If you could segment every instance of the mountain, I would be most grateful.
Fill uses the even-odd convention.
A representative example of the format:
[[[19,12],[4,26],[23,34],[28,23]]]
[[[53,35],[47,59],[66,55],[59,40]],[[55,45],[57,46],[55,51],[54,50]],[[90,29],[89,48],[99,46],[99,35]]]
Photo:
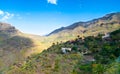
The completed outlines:
[[[117,30],[112,32],[111,32],[107,38],[103,39],[102,38],[103,35],[99,35],[95,37],[93,36],[89,36],[87,37],[83,40],[79,37],[71,41],[68,41],[64,43],[56,44],[53,45],[46,50],[45,49],[42,53],[31,55],[33,56],[28,57],[25,61],[25,63],[21,64],[22,65],[16,64],[12,65],[12,68],[8,70],[8,71],[6,74],[43,74],[119,74],[120,72],[120,67],[119,69],[120,64],[120,60],[114,61],[117,59],[119,59],[120,55],[120,29]],[[65,48],[66,53],[61,49],[64,48]],[[71,50],[67,50],[67,48],[71,48]]]
[[[0,74],[5,72],[8,68],[9,66],[13,65],[13,64],[18,62],[23,63],[26,58],[27,57],[31,55],[32,54],[39,53],[48,48],[48,47],[52,44],[47,41],[48,39],[45,37],[41,37],[43,36],[29,34],[23,33],[10,24],[6,23],[0,22]]]
[[[17,35],[17,34],[21,32],[18,30],[13,26],[11,24],[5,23],[0,22],[0,33],[4,33],[10,35]]]
[[[81,58],[81,54],[70,54],[70,56],[66,55],[65,56],[60,54],[59,55],[60,50],[57,49],[60,49],[62,47],[66,47],[66,46],[70,47],[79,44],[79,41],[75,42],[75,44],[70,44],[65,41],[72,41],[77,40],[76,37],[88,37],[88,42],[89,40],[89,36],[95,37],[97,37],[99,33],[100,34],[109,33],[116,30],[120,28],[120,12],[116,12],[118,13],[114,13],[108,14],[103,17],[89,21],[85,22],[77,22],[69,26],[57,29],[46,36],[42,36],[34,35],[23,33],[17,29],[13,26],[9,24],[0,22],[0,74],[21,74],[28,74],[30,73],[26,73],[26,68],[27,69],[32,71],[36,71],[32,68],[34,68],[38,67],[36,72],[39,74],[39,72],[40,71],[46,74],[50,74],[46,71],[44,70],[48,69],[50,70],[55,74],[57,74],[53,72],[59,71],[57,70],[61,71],[60,74],[65,72],[66,71],[67,73],[67,70],[72,71],[73,67],[72,65],[74,65],[78,62],[74,61],[77,60]],[[90,46],[90,48],[92,47],[96,47],[99,43],[95,43],[95,46]],[[115,37],[119,37],[119,33],[118,35],[113,36],[116,40],[117,38]],[[36,57],[32,59],[30,57],[32,54],[32,56],[36,55],[34,56]],[[64,71],[62,68],[66,66],[68,66]],[[58,69],[59,63],[61,65],[60,67],[61,70],[59,70],[59,68]],[[94,42],[90,42],[89,45],[94,44]],[[52,45],[56,44],[58,45],[56,47],[52,46]],[[6,73],[6,72],[10,70],[12,70],[12,72]],[[81,46],[79,47],[81,48],[85,48],[87,47]],[[40,56],[41,58],[41,62],[39,62],[39,58]],[[24,70],[25,72],[21,73],[21,70]],[[60,63],[61,62],[65,63],[62,65]],[[66,61],[71,61],[72,59],[72,63]],[[47,52],[46,54],[46,49],[48,49]],[[59,45],[58,44],[62,43],[63,44]],[[34,54],[40,53],[37,55]],[[51,61],[55,60],[54,61],[54,62]],[[33,65],[37,65],[38,66],[36,66]],[[47,66],[49,68],[46,68]],[[72,69],[69,69],[70,67]],[[40,68],[42,70],[39,70]],[[91,37],[90,38],[91,41]],[[81,42],[80,44],[82,44]],[[50,48],[50,52],[49,50]],[[60,60],[60,62],[58,61]],[[49,60],[49,64],[48,62]],[[67,74],[69,74],[68,72]],[[93,50],[94,52],[94,49]],[[74,58],[75,57],[77,58]],[[62,60],[63,59],[65,60]],[[33,63],[34,62],[36,63]],[[39,63],[39,66],[38,64]],[[17,73],[16,72],[17,70]]]
[[[120,12],[116,12],[118,13],[111,13],[104,16],[100,18],[91,20],[86,22],[78,22],[66,27],[62,27],[58,29],[55,30],[47,35],[48,36],[56,35],[60,36],[58,35],[63,33],[64,34],[68,33],[66,34],[71,34],[74,35],[72,34],[78,35],[76,34],[81,34],[81,32],[84,33],[89,31],[90,30],[92,29],[90,28],[94,29],[92,28],[99,27],[97,28],[102,27],[103,27],[107,29],[108,28],[113,25],[117,25],[115,24],[120,25]],[[97,31],[96,29],[95,31]],[[79,28],[80,27],[82,28]]]
[[[41,42],[45,39],[43,37],[35,35],[27,34],[21,32],[13,26],[7,23],[4,23],[0,22],[0,74],[5,74],[6,70],[8,70],[10,66],[14,64],[15,63],[20,62],[18,63],[23,63],[27,56],[29,56],[34,53],[39,53],[44,49],[48,47],[49,45],[45,47],[44,45],[45,44]]]
[[[79,22],[75,23],[71,25],[66,27],[62,27],[58,29],[55,30],[46,36],[49,36],[53,34],[59,33],[60,31],[67,30],[72,30],[77,27],[80,26],[84,26],[84,22]]]

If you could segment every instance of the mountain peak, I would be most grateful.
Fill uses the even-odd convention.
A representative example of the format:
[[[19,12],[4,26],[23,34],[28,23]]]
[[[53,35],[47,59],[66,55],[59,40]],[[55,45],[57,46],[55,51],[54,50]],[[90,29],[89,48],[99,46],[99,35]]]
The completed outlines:
[[[10,35],[15,35],[21,32],[19,31],[13,26],[11,24],[0,22],[0,33],[2,33]]]

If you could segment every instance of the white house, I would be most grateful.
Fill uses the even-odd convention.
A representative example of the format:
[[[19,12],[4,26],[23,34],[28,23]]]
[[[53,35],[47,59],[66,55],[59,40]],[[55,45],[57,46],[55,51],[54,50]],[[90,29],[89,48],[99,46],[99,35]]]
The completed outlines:
[[[110,34],[106,33],[103,37],[102,35],[102,39],[104,39],[110,37]]]
[[[67,53],[68,50],[69,52],[73,49],[69,48],[61,48],[61,49],[63,53]]]

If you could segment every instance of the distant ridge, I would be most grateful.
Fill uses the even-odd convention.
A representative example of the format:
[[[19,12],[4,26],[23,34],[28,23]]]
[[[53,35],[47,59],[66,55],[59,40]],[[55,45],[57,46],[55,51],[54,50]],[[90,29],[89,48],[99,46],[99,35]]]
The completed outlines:
[[[97,26],[99,26],[103,24],[104,25],[105,24],[109,24],[107,23],[111,24],[120,23],[120,12],[118,12],[114,13],[106,14],[105,16],[95,19],[85,22],[78,22],[74,23],[71,25],[66,27],[62,27],[57,29],[53,31],[47,35],[45,36],[48,36],[60,33],[66,30],[69,31],[70,31],[80,26],[86,28]],[[80,29],[79,28],[79,30],[80,30]]]

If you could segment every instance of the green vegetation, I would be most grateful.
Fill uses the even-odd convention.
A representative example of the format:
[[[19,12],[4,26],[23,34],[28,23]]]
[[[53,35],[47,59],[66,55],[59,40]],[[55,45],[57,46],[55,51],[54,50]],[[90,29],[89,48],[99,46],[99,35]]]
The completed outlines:
[[[118,59],[120,55],[120,29],[110,33],[110,37],[105,39],[102,39],[102,36],[104,35],[99,35],[95,37],[91,36],[87,37],[83,40],[79,37],[72,41],[68,41],[64,43],[61,43],[53,44],[51,47],[39,54],[35,54],[27,58],[23,65],[22,63],[21,66],[15,67],[17,65],[13,65],[12,69],[8,70],[8,73],[11,74],[15,73],[18,74],[38,74],[36,73],[45,74],[66,74],[118,74],[120,73],[120,69],[119,67],[120,63],[115,60]],[[65,54],[62,53],[61,48],[63,47],[67,47],[72,48],[72,51]],[[87,52],[86,54],[81,54],[84,53]],[[95,58],[95,59],[93,62],[92,60]],[[92,59],[89,59],[90,58]]]

